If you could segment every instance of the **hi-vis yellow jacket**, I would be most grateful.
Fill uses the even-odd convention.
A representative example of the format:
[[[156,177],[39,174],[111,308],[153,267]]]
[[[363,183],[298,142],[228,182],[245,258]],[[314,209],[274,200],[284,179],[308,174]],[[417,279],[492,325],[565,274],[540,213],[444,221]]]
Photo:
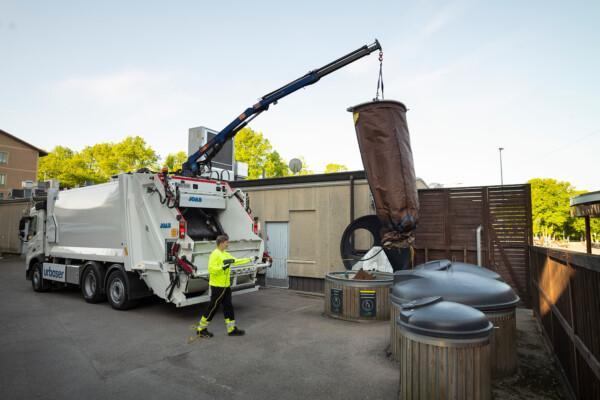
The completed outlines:
[[[230,287],[230,268],[223,270],[224,260],[233,259],[236,261],[231,265],[242,265],[251,262],[252,258],[243,258],[237,259],[225,251],[222,251],[217,248],[210,254],[208,265],[209,279],[209,285],[217,287]]]

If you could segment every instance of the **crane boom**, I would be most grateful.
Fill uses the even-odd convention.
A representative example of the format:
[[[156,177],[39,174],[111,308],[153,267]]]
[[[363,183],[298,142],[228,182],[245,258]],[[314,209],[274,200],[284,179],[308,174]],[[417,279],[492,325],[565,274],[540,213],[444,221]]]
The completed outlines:
[[[254,118],[264,111],[268,109],[271,104],[276,104],[278,100],[304,87],[314,84],[323,77],[355,61],[368,55],[377,50],[382,50],[379,40],[375,40],[372,44],[363,46],[339,58],[320,68],[311,71],[299,78],[261,97],[257,103],[248,108],[223,129],[214,137],[195,152],[189,156],[187,161],[183,164],[182,173],[188,176],[195,176],[202,172],[204,166],[209,165],[211,161],[221,149],[226,142],[231,139]]]

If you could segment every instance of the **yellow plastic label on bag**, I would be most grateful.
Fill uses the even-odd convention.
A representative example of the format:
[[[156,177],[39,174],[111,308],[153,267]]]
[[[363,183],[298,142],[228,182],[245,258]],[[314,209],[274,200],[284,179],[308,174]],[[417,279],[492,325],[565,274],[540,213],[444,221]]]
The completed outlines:
[[[358,112],[354,112],[353,115],[354,123],[356,124],[359,118],[359,114]]]

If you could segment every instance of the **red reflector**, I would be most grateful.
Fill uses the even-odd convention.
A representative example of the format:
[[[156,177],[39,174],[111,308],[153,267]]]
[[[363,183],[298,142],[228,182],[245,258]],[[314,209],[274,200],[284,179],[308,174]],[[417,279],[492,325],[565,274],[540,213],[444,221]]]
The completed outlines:
[[[186,224],[184,220],[182,218],[179,222],[179,237],[180,239],[184,239],[186,235]]]
[[[258,234],[259,227],[257,222],[254,222],[253,225],[253,230],[254,234],[255,234],[259,235]]]

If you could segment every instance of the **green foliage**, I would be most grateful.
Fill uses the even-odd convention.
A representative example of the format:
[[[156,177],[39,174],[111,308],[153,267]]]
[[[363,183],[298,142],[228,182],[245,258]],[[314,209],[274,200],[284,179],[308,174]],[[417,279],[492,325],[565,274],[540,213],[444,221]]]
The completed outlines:
[[[183,164],[188,158],[187,154],[183,151],[180,151],[176,153],[169,153],[166,157],[163,166],[168,168],[172,172],[181,170]]]
[[[159,157],[157,153],[149,146],[145,142],[141,137],[137,136],[133,137],[127,137],[124,140],[113,145],[113,165],[116,165],[116,173],[125,172],[129,172],[137,170],[141,168],[158,169],[158,163]]]
[[[348,167],[342,164],[330,163],[326,165],[324,173],[333,173],[337,172],[348,171]]]
[[[586,192],[584,191],[578,191],[568,182],[563,182],[548,178],[535,178],[528,181],[531,185],[533,229],[533,233],[537,236],[549,237],[558,236],[572,237],[578,239],[585,234],[584,219],[570,216],[570,198]],[[592,219],[592,233],[600,234],[600,220],[596,219]]]
[[[46,156],[40,159],[38,169],[38,180],[58,179],[63,187],[70,188],[83,185],[87,182],[96,183],[106,182],[115,174],[134,171],[142,168],[157,169],[158,156],[154,150],[146,144],[142,137],[126,137],[123,141],[116,143],[102,143],[85,147],[81,152],[76,152],[66,147],[57,146]]]
[[[266,177],[279,177],[288,176],[290,171],[286,162],[281,157],[277,151],[273,151],[267,155],[264,167]]]
[[[241,130],[235,137],[235,160],[248,164],[248,179],[257,179],[262,177],[264,172],[265,177],[270,177],[287,176],[289,173],[287,164],[276,151],[273,151],[269,140],[265,138],[263,134],[246,127]]]
[[[58,179],[69,186],[66,182],[64,175],[67,170],[66,165],[70,163],[75,153],[69,148],[61,146],[56,146],[48,155],[39,159],[38,172],[38,180]]]

